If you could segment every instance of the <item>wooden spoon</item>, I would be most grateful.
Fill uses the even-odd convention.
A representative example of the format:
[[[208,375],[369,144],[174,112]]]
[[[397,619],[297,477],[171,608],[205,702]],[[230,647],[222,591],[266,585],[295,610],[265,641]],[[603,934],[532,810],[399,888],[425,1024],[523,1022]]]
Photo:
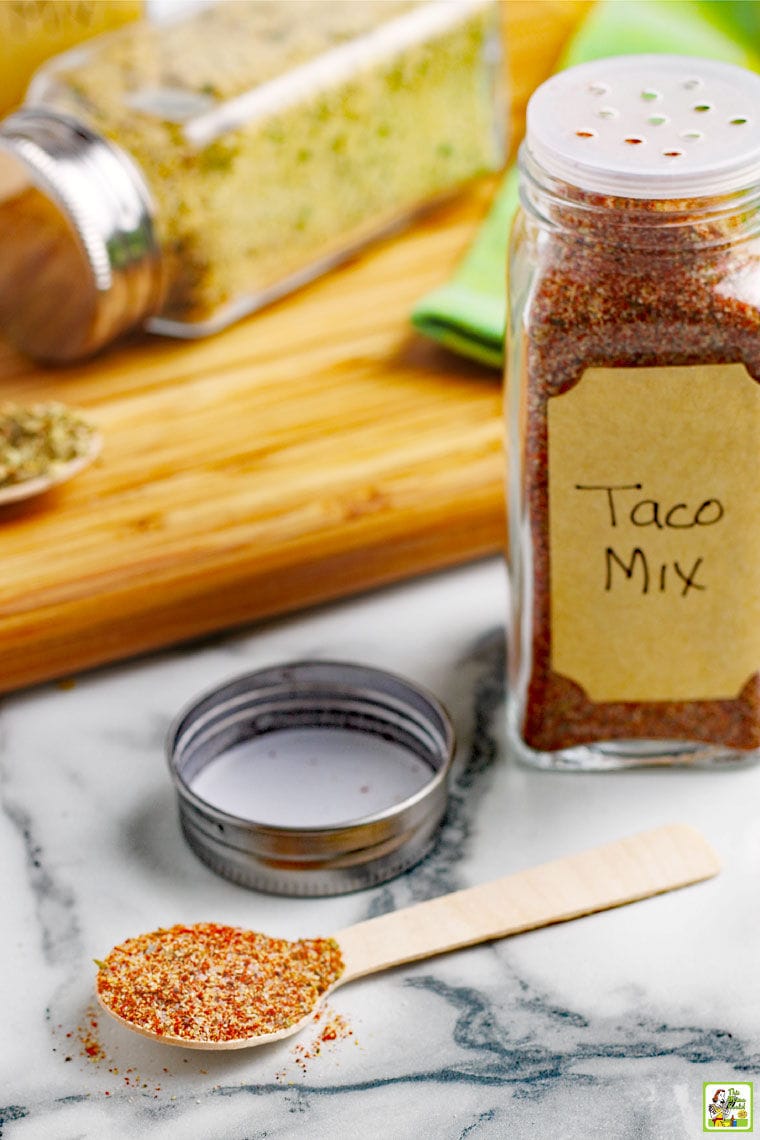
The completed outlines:
[[[704,837],[687,825],[668,825],[501,878],[493,882],[452,893],[353,925],[333,935],[342,955],[345,968],[305,1014],[283,1029],[227,1040],[202,1040],[165,1033],[159,1034],[115,1014],[99,991],[99,1000],[107,1012],[138,1033],[170,1044],[213,1050],[243,1048],[268,1043],[295,1033],[310,1022],[318,1005],[331,990],[357,978],[405,963],[619,906],[712,877],[720,870],[718,858]],[[229,964],[230,977],[235,973],[235,962]],[[163,1002],[162,991],[154,999]]]

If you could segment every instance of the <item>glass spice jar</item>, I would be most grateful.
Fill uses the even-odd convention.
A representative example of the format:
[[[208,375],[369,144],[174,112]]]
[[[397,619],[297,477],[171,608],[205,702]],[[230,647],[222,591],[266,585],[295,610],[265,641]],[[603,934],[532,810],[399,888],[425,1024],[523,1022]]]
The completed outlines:
[[[760,757],[760,77],[731,65],[687,57],[651,55],[595,61],[561,72],[540,87],[530,101],[520,158],[521,202],[511,239],[508,344],[509,493],[512,607],[508,714],[510,746],[524,762],[550,769],[611,769],[646,764],[728,764]]]
[[[0,124],[0,329],[38,359],[70,360],[88,355],[128,328],[140,325],[164,334],[195,338],[215,331],[306,282],[429,203],[503,162],[505,141],[499,0],[294,0],[282,4],[261,0],[223,0],[166,24],[135,24],[48,63],[32,81],[24,108]]]

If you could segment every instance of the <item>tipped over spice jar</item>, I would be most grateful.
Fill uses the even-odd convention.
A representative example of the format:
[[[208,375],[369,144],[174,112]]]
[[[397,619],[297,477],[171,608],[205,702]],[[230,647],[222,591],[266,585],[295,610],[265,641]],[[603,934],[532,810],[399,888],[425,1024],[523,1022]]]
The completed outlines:
[[[505,149],[498,0],[289,0],[222,0],[162,25],[140,22],[50,62],[35,76],[24,107],[0,125],[0,327],[24,350],[40,359],[69,360],[88,355],[129,328],[143,325],[151,331],[185,337],[208,335],[298,287],[472,178],[500,167]]]
[[[726,764],[760,756],[760,102],[760,78],[733,65],[677,56],[633,56],[588,63],[559,74],[540,87],[529,104],[526,139],[521,149],[521,202],[511,242],[508,389],[512,605],[510,640],[509,733],[513,750],[526,762],[545,768],[603,769],[643,764]]]

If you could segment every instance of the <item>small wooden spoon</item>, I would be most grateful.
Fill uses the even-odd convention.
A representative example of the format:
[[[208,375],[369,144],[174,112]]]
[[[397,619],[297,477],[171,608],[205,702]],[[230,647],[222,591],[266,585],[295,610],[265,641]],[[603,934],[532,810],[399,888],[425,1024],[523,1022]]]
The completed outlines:
[[[101,451],[103,437],[98,433],[93,433],[86,452],[67,462],[58,464],[44,475],[5,484],[0,487],[0,506],[24,500],[41,494],[70,479],[92,463]]]
[[[721,869],[715,852],[698,832],[687,825],[669,825],[513,874],[492,882],[453,893],[353,925],[333,935],[344,960],[344,971],[304,1017],[282,1029],[256,1036],[220,1041],[199,1040],[154,1033],[115,1014],[101,998],[103,1008],[129,1028],[160,1041],[185,1047],[218,1050],[258,1046],[293,1034],[310,1022],[318,1005],[332,989],[366,975],[402,964],[626,904],[712,877]],[[235,971],[234,961],[228,966],[232,975]]]

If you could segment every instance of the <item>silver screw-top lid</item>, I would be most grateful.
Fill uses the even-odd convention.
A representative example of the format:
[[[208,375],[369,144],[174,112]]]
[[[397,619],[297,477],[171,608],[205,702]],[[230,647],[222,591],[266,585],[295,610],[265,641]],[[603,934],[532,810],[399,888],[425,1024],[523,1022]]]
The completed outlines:
[[[138,167],[124,151],[70,117],[36,107],[27,107],[0,123],[0,331],[26,353],[41,360],[66,362],[88,356],[160,308],[161,284],[159,252],[153,228],[151,196]]]
[[[760,76],[740,67],[718,61],[685,56],[652,54],[615,57],[579,65],[558,73],[539,87],[528,104],[525,148],[550,176],[588,191],[634,198],[695,198],[750,190],[760,184]]]
[[[454,734],[446,711],[434,697],[407,680],[378,669],[346,662],[312,661],[276,666],[238,677],[207,693],[180,714],[169,733],[168,760],[177,792],[182,829],[191,848],[211,869],[243,886],[285,895],[308,896],[340,894],[377,885],[410,868],[431,849],[446,808],[448,779],[454,751]]]

